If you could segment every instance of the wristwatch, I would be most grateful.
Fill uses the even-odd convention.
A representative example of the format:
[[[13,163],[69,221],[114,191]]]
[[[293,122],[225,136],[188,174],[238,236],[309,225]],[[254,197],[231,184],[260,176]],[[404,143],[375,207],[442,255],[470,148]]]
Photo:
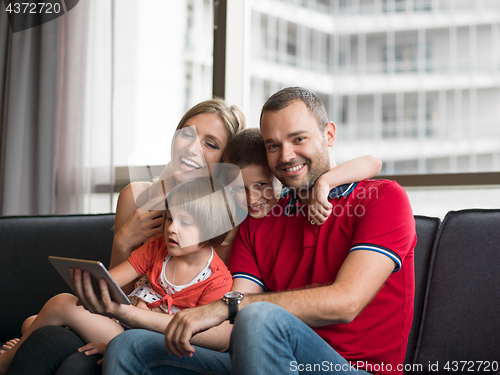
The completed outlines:
[[[230,324],[233,324],[236,316],[239,310],[238,304],[239,305],[244,296],[242,293],[236,292],[228,292],[223,296],[222,300],[228,305],[229,313],[229,318]]]

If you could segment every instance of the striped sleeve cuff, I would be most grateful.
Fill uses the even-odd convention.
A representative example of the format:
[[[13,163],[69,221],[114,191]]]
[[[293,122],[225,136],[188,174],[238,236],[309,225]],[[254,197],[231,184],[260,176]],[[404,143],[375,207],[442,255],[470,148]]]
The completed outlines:
[[[233,274],[233,280],[236,279],[244,279],[249,280],[257,284],[267,292],[269,290],[265,285],[261,279],[251,274],[242,272],[237,272]]]
[[[392,272],[398,272],[401,268],[402,262],[400,256],[396,253],[382,246],[370,244],[357,244],[350,249],[350,252],[357,250],[363,250],[374,251],[382,254],[385,255],[394,261],[396,265],[394,271]]]

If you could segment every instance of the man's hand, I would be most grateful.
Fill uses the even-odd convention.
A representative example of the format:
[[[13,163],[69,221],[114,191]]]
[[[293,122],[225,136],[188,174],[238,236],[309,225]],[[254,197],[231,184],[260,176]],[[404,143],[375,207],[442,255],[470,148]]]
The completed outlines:
[[[332,204],[328,201],[328,197],[330,190],[330,185],[324,176],[320,176],[317,180],[313,187],[312,192],[312,198],[310,202],[309,209],[309,215],[311,220],[313,220],[316,225],[320,226],[325,222],[332,212]]]
[[[99,283],[101,295],[101,299],[98,299],[93,290],[90,274],[87,271],[82,274],[81,270],[77,268],[78,269],[70,269],[70,275],[75,293],[79,300],[79,302],[84,308],[90,312],[118,319],[119,311],[125,305],[122,305],[113,301],[110,296],[107,284],[104,280],[100,280]]]
[[[185,355],[191,358],[195,350],[190,341],[194,335],[219,325],[228,319],[228,307],[221,299],[210,304],[194,308],[185,309],[177,313],[165,330],[165,345],[169,353],[181,357]]]

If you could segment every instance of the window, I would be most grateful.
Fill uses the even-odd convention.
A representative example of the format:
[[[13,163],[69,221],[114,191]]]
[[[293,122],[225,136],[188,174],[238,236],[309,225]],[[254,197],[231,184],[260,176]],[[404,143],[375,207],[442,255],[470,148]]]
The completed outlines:
[[[115,27],[115,122],[117,126],[114,142],[114,163],[118,167],[116,192],[129,182],[128,166],[165,165],[170,159],[170,142],[179,121],[186,110],[196,103],[212,96],[213,34],[213,5],[211,0],[195,0],[155,2],[155,11],[146,11],[144,3],[131,0],[116,1]]]
[[[253,32],[257,24],[265,37],[265,54],[254,48],[247,51],[249,84],[245,91],[246,104],[245,110],[252,126],[257,126],[261,107],[270,94],[285,86],[304,86],[318,94],[324,102],[330,117],[337,124],[337,139],[334,151],[336,163],[369,153],[383,160],[383,173],[397,179],[402,175],[416,175],[416,179],[405,181],[410,198],[420,196],[425,188],[429,204],[418,198],[412,201],[416,213],[431,214],[457,208],[442,198],[450,188],[428,189],[420,186],[419,175],[426,184],[434,185],[426,176],[432,179],[432,174],[446,174],[452,186],[478,185],[463,195],[477,198],[476,191],[489,198],[478,204],[461,197],[462,208],[485,204],[489,207],[500,206],[500,86],[500,68],[499,3],[494,1],[398,0],[312,1],[282,0],[246,0],[252,30],[246,37],[254,47],[253,39],[261,35]],[[439,15],[439,25],[429,21],[429,13]]]

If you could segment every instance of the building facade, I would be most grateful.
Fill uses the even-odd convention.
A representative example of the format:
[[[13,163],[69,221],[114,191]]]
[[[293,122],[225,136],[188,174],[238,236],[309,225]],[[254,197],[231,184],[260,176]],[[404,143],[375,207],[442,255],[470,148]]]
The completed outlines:
[[[383,160],[383,173],[392,174],[500,171],[500,2],[495,0],[248,0],[251,24],[250,49],[247,69],[250,76],[249,111],[250,126],[257,126],[261,106],[270,95],[281,88],[292,85],[305,87],[317,93],[325,103],[329,116],[337,124],[337,140],[334,151],[336,161],[341,162],[369,152]]]

